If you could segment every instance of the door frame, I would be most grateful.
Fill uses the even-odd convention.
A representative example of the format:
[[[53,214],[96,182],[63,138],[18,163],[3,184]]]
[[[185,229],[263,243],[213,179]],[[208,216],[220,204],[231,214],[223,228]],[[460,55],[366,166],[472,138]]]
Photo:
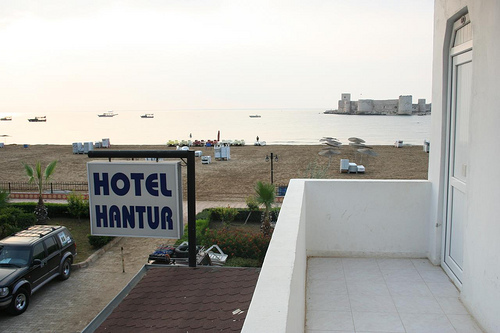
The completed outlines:
[[[469,40],[458,45],[454,46],[458,30],[470,23],[469,15],[466,13],[461,15],[454,23],[452,29],[450,43],[448,48],[449,52],[447,56],[448,68],[446,91],[447,98],[445,112],[446,125],[445,136],[444,171],[444,180],[442,208],[442,222],[443,220],[441,255],[441,266],[460,291],[463,283],[452,270],[445,261],[447,254],[449,227],[448,223],[449,205],[450,169],[452,165],[451,157],[453,156],[451,151],[452,145],[451,135],[452,133],[452,120],[454,119],[453,108],[455,104],[452,99],[453,98],[454,78],[454,59],[458,56],[473,51],[473,39]],[[471,61],[473,61],[473,53],[471,53]]]

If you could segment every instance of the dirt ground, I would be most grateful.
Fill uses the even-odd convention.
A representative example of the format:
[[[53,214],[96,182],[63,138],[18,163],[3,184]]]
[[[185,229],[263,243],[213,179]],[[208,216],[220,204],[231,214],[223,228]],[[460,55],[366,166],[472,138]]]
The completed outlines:
[[[230,160],[215,160],[213,148],[192,147],[193,150],[201,150],[203,155],[212,156],[212,164],[201,164],[201,158],[196,159],[196,186],[197,200],[215,201],[219,200],[234,201],[241,201],[254,194],[254,186],[257,181],[271,182],[271,162],[266,162],[265,158],[271,154],[279,158],[273,162],[273,172],[274,184],[285,185],[293,178],[327,178],[350,179],[427,179],[428,154],[424,152],[422,146],[405,146],[401,149],[390,146],[373,146],[373,150],[379,155],[375,157],[360,154],[351,146],[341,146],[341,153],[330,158],[321,156],[317,153],[327,146],[319,145],[276,145],[272,146],[231,146],[230,151]],[[44,166],[56,159],[58,163],[52,179],[53,182],[87,181],[86,165],[91,159],[86,155],[72,153],[72,145],[32,145],[25,149],[22,145],[6,145],[0,152],[0,182],[15,182],[28,180],[23,168],[23,162],[34,165],[38,160]],[[339,173],[340,158],[346,158],[353,162],[364,165],[366,170],[365,174],[355,174]],[[136,146],[117,145],[109,149],[116,150],[172,150],[164,146]],[[324,175],[318,176],[323,170],[327,170]],[[183,173],[187,172],[184,166]]]

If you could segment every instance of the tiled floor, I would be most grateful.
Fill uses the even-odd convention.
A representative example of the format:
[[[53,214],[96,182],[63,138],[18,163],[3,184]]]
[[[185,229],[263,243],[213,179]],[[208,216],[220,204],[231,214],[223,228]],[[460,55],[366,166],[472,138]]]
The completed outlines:
[[[308,262],[307,277],[307,297],[306,332],[310,333],[327,332],[343,333],[348,332],[366,333],[371,332],[404,332],[413,333],[434,332],[438,333],[457,332],[471,333],[482,332],[460,301],[458,291],[440,267],[433,266],[427,259],[376,259],[354,258],[310,258]]]

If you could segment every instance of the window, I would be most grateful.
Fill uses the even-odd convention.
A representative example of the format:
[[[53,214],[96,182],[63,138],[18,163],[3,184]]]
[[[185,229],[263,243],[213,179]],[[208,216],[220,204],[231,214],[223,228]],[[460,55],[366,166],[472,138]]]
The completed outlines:
[[[42,241],[34,246],[33,253],[33,259],[38,259],[42,260],[46,257],[44,247]]]
[[[44,242],[46,246],[48,254],[49,255],[57,251],[58,249],[58,245],[54,237],[48,237]]]

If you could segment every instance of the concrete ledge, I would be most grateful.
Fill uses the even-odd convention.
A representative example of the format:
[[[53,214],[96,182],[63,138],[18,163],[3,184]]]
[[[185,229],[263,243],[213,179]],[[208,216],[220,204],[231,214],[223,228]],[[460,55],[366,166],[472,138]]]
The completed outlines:
[[[121,237],[115,237],[114,239],[95,252],[85,260],[85,261],[72,264],[72,270],[76,270],[89,267],[89,266],[103,255],[112,247],[119,243],[123,238]]]

